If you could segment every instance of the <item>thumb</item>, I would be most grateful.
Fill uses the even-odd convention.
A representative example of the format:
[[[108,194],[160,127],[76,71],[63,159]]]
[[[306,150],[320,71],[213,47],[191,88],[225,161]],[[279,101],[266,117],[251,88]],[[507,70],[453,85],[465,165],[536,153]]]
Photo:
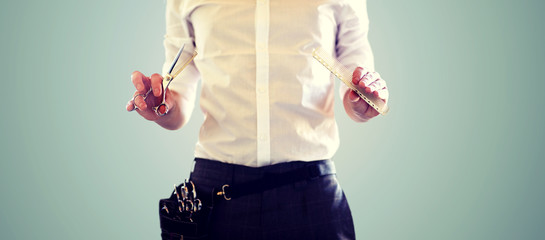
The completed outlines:
[[[359,95],[354,91],[352,90],[351,89],[348,95],[348,98],[350,102],[354,103],[359,101],[360,99]]]

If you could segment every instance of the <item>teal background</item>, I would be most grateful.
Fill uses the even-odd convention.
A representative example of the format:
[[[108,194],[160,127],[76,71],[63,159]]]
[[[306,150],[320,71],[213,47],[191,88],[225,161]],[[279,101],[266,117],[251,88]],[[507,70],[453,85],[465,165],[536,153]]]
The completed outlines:
[[[544,83],[542,74],[545,64],[544,2],[537,0],[485,0],[433,1],[369,0],[368,5],[371,22],[370,38],[376,58],[377,69],[388,82],[391,94],[389,115],[361,124],[352,123],[343,112],[340,102],[336,104],[342,144],[335,158],[339,178],[350,202],[359,239],[545,239],[545,179],[544,170],[545,140]],[[0,239],[159,239],[157,200],[170,194],[172,186],[187,177],[192,166],[191,159],[202,115],[197,110],[188,125],[180,131],[167,131],[123,109],[133,92],[129,75],[136,69],[148,74],[160,71],[163,61],[164,1],[96,1],[3,1],[0,5],[2,90],[0,96],[2,108],[0,131]]]

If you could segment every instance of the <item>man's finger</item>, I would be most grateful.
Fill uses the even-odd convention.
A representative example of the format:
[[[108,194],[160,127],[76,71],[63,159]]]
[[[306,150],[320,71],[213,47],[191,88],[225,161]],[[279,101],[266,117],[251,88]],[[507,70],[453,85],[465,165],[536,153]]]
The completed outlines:
[[[131,80],[133,84],[137,90],[139,94],[145,94],[148,90],[150,86],[149,81],[150,81],[148,77],[145,76],[145,75],[138,71],[136,71],[131,74]]]
[[[358,86],[359,88],[364,90],[365,92],[370,93],[372,92],[371,84],[373,83],[366,80],[365,78],[362,82],[361,80],[360,83]]]
[[[369,108],[365,111],[364,116],[366,116],[368,118],[372,118],[378,116],[380,113],[378,111],[371,107],[367,107]]]
[[[143,96],[137,92],[133,100],[137,108],[141,110],[145,110],[147,107],[146,101],[145,100]]]
[[[379,79],[380,79],[380,75],[376,72],[372,72],[365,74],[362,79],[359,83],[358,87],[361,89],[365,89],[371,85],[369,84],[371,84]]]
[[[160,97],[162,93],[163,89],[162,84],[163,79],[162,76],[156,73],[150,77],[151,81],[151,86],[153,90],[153,95],[156,97]]]
[[[385,101],[387,101],[389,97],[389,92],[387,88],[385,86],[385,88],[377,90],[374,92],[375,96],[376,96]]]
[[[360,100],[360,99],[359,95],[355,92],[356,91],[350,90],[348,97],[350,101],[350,102],[354,103]]]
[[[135,110],[134,102],[131,98],[131,100],[129,100],[126,106],[126,110],[130,112],[131,111]]]
[[[380,79],[377,79],[373,82],[369,84],[365,87],[365,91],[369,93],[374,92],[380,89],[382,89],[386,87],[386,82],[382,79],[378,78]]]
[[[364,69],[361,67],[357,67],[354,71],[353,73],[352,82],[354,85],[358,85],[360,80],[362,77],[364,73]]]

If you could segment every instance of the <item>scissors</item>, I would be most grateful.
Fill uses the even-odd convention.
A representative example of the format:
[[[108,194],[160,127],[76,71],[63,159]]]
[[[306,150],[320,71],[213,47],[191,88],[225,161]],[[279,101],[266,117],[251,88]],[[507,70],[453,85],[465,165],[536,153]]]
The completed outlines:
[[[163,81],[167,82],[166,86],[163,90],[163,98],[161,103],[157,106],[153,107],[154,112],[159,116],[163,116],[167,114],[169,110],[166,104],[166,91],[174,78],[185,69],[186,66],[194,59],[197,54],[197,51],[194,51],[191,57],[173,74],[172,73],[180,58],[181,54],[184,50],[185,44],[183,44],[179,50],[167,74],[163,77]],[[133,111],[139,108],[136,106],[135,99],[138,97],[142,97],[144,102],[148,96],[152,91],[152,87],[144,94],[138,94],[132,97],[133,107]]]

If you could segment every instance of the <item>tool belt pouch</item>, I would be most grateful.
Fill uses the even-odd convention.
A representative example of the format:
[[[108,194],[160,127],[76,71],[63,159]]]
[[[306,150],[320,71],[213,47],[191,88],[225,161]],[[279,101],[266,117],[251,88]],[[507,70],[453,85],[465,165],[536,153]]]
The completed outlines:
[[[191,181],[186,181],[175,188],[169,199],[160,199],[159,204],[159,210],[161,233],[162,240],[208,239],[208,229],[210,215],[212,210],[212,206],[203,205],[203,202],[197,197],[194,185]]]

